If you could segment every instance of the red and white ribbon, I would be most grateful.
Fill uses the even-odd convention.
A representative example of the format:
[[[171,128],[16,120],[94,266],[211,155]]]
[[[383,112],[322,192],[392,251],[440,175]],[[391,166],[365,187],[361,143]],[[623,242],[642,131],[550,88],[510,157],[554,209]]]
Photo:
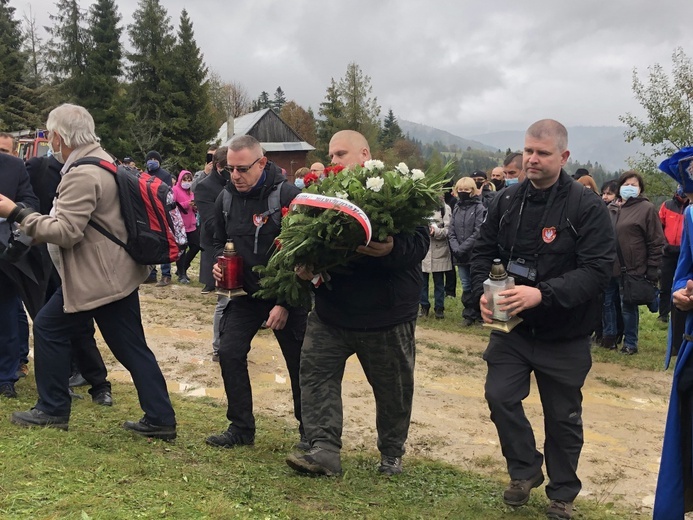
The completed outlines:
[[[333,210],[343,212],[357,220],[364,230],[366,235],[366,245],[368,245],[372,236],[372,228],[369,218],[363,210],[354,204],[348,201],[343,199],[316,194],[305,193],[301,193],[292,200],[290,206],[297,205],[302,205]]]

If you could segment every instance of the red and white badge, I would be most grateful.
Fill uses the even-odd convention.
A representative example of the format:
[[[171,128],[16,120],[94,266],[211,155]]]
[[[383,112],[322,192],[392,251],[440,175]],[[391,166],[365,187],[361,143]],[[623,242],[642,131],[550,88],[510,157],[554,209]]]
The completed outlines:
[[[557,231],[555,227],[550,227],[546,228],[543,228],[542,233],[542,238],[544,242],[548,244],[554,241],[557,235]]]
[[[253,217],[253,222],[256,227],[260,227],[264,225],[267,222],[268,218],[266,215],[260,214],[254,214]]]

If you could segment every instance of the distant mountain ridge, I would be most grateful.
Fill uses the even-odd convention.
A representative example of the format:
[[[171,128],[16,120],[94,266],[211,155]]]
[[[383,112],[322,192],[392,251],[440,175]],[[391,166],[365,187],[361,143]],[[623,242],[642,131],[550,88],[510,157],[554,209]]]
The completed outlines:
[[[498,151],[494,147],[475,140],[463,138],[446,131],[422,124],[404,120],[398,120],[398,124],[405,135],[409,135],[410,138],[418,140],[425,144],[433,144],[436,140],[446,146],[457,145],[461,150],[465,150],[469,147],[480,150],[493,151]]]
[[[627,127],[607,126],[577,126],[568,128],[569,144],[572,159],[584,163],[588,161],[597,162],[608,171],[616,171],[629,168],[626,161],[629,157],[635,157],[637,152],[645,149],[637,143],[625,143],[624,133]],[[522,150],[524,139],[524,131],[503,131],[473,135],[463,138],[442,130],[416,123],[400,120],[398,122],[403,132],[425,144],[432,144],[435,140],[447,145],[455,144],[464,150],[468,147],[475,149],[493,151],[510,149],[518,151]]]

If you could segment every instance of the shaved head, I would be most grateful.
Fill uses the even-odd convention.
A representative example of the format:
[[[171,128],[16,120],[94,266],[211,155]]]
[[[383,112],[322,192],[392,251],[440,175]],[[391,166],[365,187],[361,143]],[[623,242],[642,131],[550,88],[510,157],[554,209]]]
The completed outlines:
[[[363,164],[366,161],[371,159],[370,148],[366,139],[361,133],[351,130],[343,130],[334,134],[329,145],[329,155],[332,163],[342,165],[346,167]]]
[[[531,125],[526,132],[526,136],[531,138],[540,140],[549,139],[553,140],[556,146],[561,153],[568,149],[568,135],[567,130],[564,125],[557,121],[550,119],[544,119],[536,122]]]

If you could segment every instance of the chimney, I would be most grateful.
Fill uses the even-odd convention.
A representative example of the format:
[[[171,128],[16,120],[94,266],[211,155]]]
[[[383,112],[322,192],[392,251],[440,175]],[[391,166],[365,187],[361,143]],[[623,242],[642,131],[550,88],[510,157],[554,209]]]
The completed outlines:
[[[231,140],[234,134],[234,119],[233,115],[229,115],[227,122],[227,131],[226,133],[227,141]]]

